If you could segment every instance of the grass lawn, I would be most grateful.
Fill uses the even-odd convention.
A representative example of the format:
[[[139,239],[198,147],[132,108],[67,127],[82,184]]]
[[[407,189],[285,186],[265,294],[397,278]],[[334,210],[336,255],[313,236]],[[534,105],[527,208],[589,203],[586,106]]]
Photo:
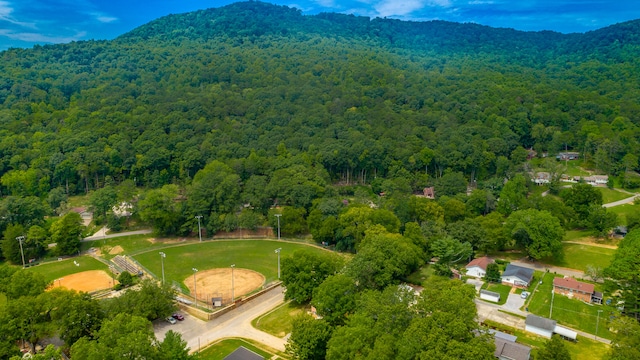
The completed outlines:
[[[481,288],[490,291],[495,292],[500,294],[500,299],[498,303],[498,304],[502,305],[506,303],[509,294],[512,288],[511,286],[501,285],[503,284],[489,283],[484,283]],[[493,302],[488,301],[488,302],[493,303]]]
[[[232,339],[226,339],[216,343],[208,347],[199,353],[196,358],[203,360],[221,360],[237,349],[238,347],[242,346],[262,356],[266,359],[272,358],[275,354],[270,353],[256,346],[247,340],[236,338]]]
[[[564,343],[571,354],[573,359],[591,359],[595,360],[602,359],[606,359],[610,347],[606,344],[588,338],[577,336],[577,342],[565,341]],[[491,328],[517,336],[517,342],[533,348],[532,352],[534,356],[537,355],[537,348],[543,347],[546,343],[547,339],[523,330],[510,327],[502,324],[488,320],[484,323]]]
[[[606,324],[608,319],[614,312],[614,308],[601,305],[590,305],[580,301],[557,294],[553,296],[553,302],[552,319],[557,320],[560,325],[565,325],[572,328],[584,331],[591,334],[596,334],[596,325],[598,318],[598,310],[603,310],[599,319],[598,336],[609,339],[613,337]],[[551,306],[554,273],[546,273],[543,279],[543,283],[539,285],[538,289],[532,294],[532,298],[528,305],[529,312],[544,317],[549,317]]]
[[[415,272],[409,275],[406,279],[407,282],[412,284],[419,285],[424,285],[425,281],[426,281],[432,276],[434,272],[433,267],[427,264]]]
[[[104,270],[108,273],[110,273],[107,265],[89,256],[80,256],[63,260],[46,263],[25,269],[25,271],[31,271],[42,274],[46,281],[51,281],[68,275],[91,270]],[[75,266],[74,261],[80,264],[80,266]]]
[[[621,200],[625,199],[632,196],[626,193],[623,193],[612,189],[599,187],[596,189],[599,189],[602,194],[603,202],[604,204]]]
[[[281,248],[281,258],[289,256],[295,251],[300,249],[321,252],[326,250],[302,244],[264,240],[216,240],[203,242],[159,248],[167,255],[164,261],[165,277],[168,283],[176,281],[184,290],[188,290],[182,282],[188,277],[193,275],[192,268],[203,270],[218,268],[226,268],[233,264],[238,268],[250,269],[260,273],[265,276],[265,283],[269,283],[277,280],[277,256],[273,250]],[[155,249],[133,256],[131,256],[157,277],[161,277],[161,265],[159,252]]]
[[[153,237],[149,235],[131,235],[133,236],[128,236],[113,238],[108,238],[103,240],[99,240],[81,243],[81,251],[84,251],[92,247],[100,248],[102,252],[102,257],[108,260],[116,256],[108,253],[113,247],[120,246],[123,248],[125,254],[129,255],[147,251],[154,247],[157,248],[164,247],[167,245],[160,242],[156,243],[152,243],[149,239]]]
[[[563,260],[559,261],[552,258],[543,260],[543,262],[553,265],[563,267],[585,271],[588,265],[593,265],[604,269],[609,265],[616,249],[605,248],[580,244],[573,244],[563,243],[564,256]]]
[[[608,212],[612,212],[618,215],[618,223],[622,225],[627,225],[627,218],[628,214],[634,214],[640,212],[640,204],[624,204],[622,205],[616,206],[608,208],[607,209]]]
[[[304,313],[304,307],[291,302],[287,302],[273,310],[253,320],[252,323],[253,327],[270,334],[282,338],[292,332],[292,319],[296,316]]]
[[[582,229],[584,230],[569,230],[565,232],[565,235],[563,240],[568,241],[580,241],[581,239],[588,238],[592,237],[592,231]]]

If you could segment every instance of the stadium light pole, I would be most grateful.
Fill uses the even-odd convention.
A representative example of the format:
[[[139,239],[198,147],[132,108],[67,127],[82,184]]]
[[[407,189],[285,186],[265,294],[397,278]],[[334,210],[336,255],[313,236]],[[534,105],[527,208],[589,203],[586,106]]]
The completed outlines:
[[[164,265],[164,258],[166,258],[166,254],[163,252],[159,252],[160,258],[161,256],[161,260],[162,278],[162,283],[164,286],[165,282],[165,278]]]
[[[202,215],[198,215],[194,217],[198,220],[198,221],[199,241],[202,242],[201,229],[201,220],[203,216]]]
[[[232,275],[232,302],[235,302],[234,287],[234,272],[235,264],[233,264],[231,265]]]
[[[281,214],[275,214],[275,215],[277,218],[277,224],[278,228],[277,233],[277,238],[279,241],[281,237],[280,234],[280,217],[283,215]]]
[[[63,280],[63,278],[59,278],[54,281],[58,281],[58,287],[61,287],[61,280]]]
[[[281,248],[279,248],[275,250],[275,252],[277,255],[278,262],[276,263],[278,264],[277,271],[278,275],[278,279],[280,279],[280,256]]]
[[[25,267],[25,261],[24,257],[23,246],[22,244],[25,239],[25,236],[19,236],[15,239],[18,240],[20,245],[21,254],[23,266],[24,269]]]
[[[198,271],[198,269],[194,268],[192,268],[192,270],[194,274],[194,298],[196,307],[197,309],[197,289],[196,274]]]

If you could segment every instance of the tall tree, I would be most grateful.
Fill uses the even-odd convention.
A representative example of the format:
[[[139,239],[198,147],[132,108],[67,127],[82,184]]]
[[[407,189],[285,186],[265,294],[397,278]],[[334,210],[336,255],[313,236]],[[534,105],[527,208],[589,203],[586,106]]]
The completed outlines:
[[[310,315],[303,314],[293,319],[293,328],[286,347],[286,352],[294,357],[294,359],[305,360],[324,360],[326,357],[326,345],[330,338],[333,330],[330,324],[323,319],[319,320],[313,319]]]
[[[546,342],[544,347],[541,348],[536,357],[536,359],[541,360],[572,360],[571,355],[569,351],[566,347],[563,339],[557,334],[552,336],[552,338]]]
[[[56,253],[59,255],[68,255],[77,254],[80,250],[80,237],[84,227],[82,221],[82,219],[78,213],[70,212],[57,220],[52,224],[50,229],[51,239],[52,242],[56,243]]]
[[[624,314],[640,321],[640,264],[637,259],[640,259],[640,230],[637,229],[632,231],[620,242],[609,267],[605,269],[604,275],[613,279],[621,291],[621,296],[624,302]]]
[[[564,236],[564,230],[560,224],[559,220],[546,211],[541,211],[533,209],[527,210],[519,210],[511,214],[505,223],[504,228],[506,235],[515,241],[516,245],[520,247],[526,251],[528,257],[537,260],[550,256],[562,257],[562,240]]]
[[[321,253],[304,250],[297,250],[291,256],[286,256],[282,259],[281,276],[283,284],[286,288],[285,299],[294,301],[300,304],[308,303],[311,299],[314,291],[328,276],[336,274],[343,267],[344,261],[341,256],[330,253]]]

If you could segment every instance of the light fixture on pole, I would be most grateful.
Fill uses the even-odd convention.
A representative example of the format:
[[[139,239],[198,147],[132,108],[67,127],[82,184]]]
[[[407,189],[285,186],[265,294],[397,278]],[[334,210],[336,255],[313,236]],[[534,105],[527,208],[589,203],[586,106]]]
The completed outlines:
[[[231,265],[232,275],[231,279],[232,281],[232,302],[235,302],[234,287],[234,272],[235,264],[233,264]]]
[[[63,278],[59,278],[54,281],[58,281],[58,287],[61,287],[61,280],[63,280]]]
[[[202,242],[201,229],[201,220],[203,217],[202,215],[198,215],[194,217],[198,220],[198,225],[199,241]]]
[[[162,277],[162,283],[164,286],[165,282],[165,278],[164,265],[164,258],[166,258],[166,254],[163,252],[159,252],[159,253],[161,257],[161,261]]]
[[[277,271],[278,275],[278,279],[280,279],[280,256],[281,248],[279,248],[275,250],[276,255],[277,254],[278,263]]]
[[[21,253],[23,268],[25,268],[25,261],[24,257],[23,246],[22,244],[25,239],[25,236],[19,236],[15,239],[19,241]]]
[[[198,269],[194,268],[192,268],[192,270],[194,274],[194,298],[196,307],[197,309],[197,289],[196,274],[198,271]]]
[[[275,214],[275,215],[277,218],[277,227],[278,225],[277,236],[278,240],[280,240],[280,217],[283,215],[281,214]]]
[[[604,310],[597,310],[597,316],[596,329],[596,333],[594,339],[597,339],[598,333],[599,317],[600,313]]]

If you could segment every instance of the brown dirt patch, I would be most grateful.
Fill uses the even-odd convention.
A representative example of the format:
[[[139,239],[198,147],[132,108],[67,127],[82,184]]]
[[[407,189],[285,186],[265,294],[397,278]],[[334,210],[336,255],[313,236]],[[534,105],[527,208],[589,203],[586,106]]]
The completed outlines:
[[[104,270],[92,270],[65,276],[59,280],[55,279],[52,287],[60,287],[85,292],[89,292],[111,288],[114,283],[118,284],[117,280],[113,280]]]
[[[229,304],[232,300],[232,272],[231,268],[219,268],[215,269],[207,270],[196,273],[198,300],[211,304],[211,297],[223,297],[223,304]],[[252,270],[235,268],[233,271],[233,294],[236,299],[261,287],[264,283],[265,277],[261,274]],[[195,290],[194,285],[194,279],[193,275],[185,279],[184,283],[193,295]]]
[[[164,244],[173,244],[186,242],[189,239],[185,238],[170,238],[172,239],[164,238],[149,238],[146,240],[153,244],[159,244],[157,243]]]
[[[114,255],[120,254],[120,253],[124,252],[124,249],[119,245],[118,245],[114,247],[109,251],[109,254]]]

